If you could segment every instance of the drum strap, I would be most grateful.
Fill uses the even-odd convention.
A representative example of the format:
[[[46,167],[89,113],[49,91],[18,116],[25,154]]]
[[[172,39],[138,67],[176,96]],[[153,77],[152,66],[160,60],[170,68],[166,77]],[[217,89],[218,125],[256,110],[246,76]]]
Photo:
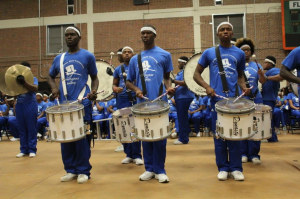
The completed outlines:
[[[64,53],[61,55],[60,62],[60,72],[62,84],[63,92],[64,96],[67,96],[66,82],[64,70],[63,64],[64,58],[66,53]]]
[[[141,58],[141,53],[139,53],[138,56],[138,60],[139,74],[141,79],[143,94],[143,96],[146,96],[147,94],[145,79],[143,71],[142,63]]]
[[[126,79],[127,79],[125,75],[124,77],[125,70],[124,65],[125,64],[121,65],[121,69],[122,75],[125,85],[125,90],[126,88]],[[128,93],[126,89],[126,92],[128,96],[130,102],[136,101],[135,100],[132,95],[130,90]]]
[[[218,64],[219,72],[221,79],[223,88],[223,92],[227,94],[229,91],[227,82],[226,78],[226,74],[224,70],[223,64],[221,58],[219,47],[220,46],[216,46],[215,49],[216,56]]]
[[[248,79],[244,72],[243,71],[243,75],[245,79],[245,83],[247,88],[250,88],[249,80]],[[258,89],[257,89],[254,94],[253,94],[251,90],[250,91],[250,98],[253,99],[254,99],[258,91]]]

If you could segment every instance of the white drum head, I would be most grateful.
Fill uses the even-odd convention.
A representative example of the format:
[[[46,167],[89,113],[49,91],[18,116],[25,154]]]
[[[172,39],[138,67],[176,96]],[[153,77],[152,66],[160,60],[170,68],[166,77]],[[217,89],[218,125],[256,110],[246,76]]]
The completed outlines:
[[[133,105],[132,110],[133,114],[142,115],[155,115],[170,111],[169,110],[169,105],[167,102],[163,101],[150,102],[146,101],[138,104]]]
[[[250,100],[249,100],[242,98],[233,103],[233,101],[237,98],[229,98],[229,100],[224,99],[220,101],[217,102],[215,107],[217,112],[225,113],[230,114],[243,114],[252,112],[255,108],[255,104]]]
[[[99,85],[97,93],[103,90],[105,91],[97,95],[97,100],[100,101],[105,101],[110,100],[113,96],[112,83],[113,85],[113,76],[108,75],[106,72],[107,68],[110,68],[112,72],[114,72],[114,68],[105,61],[103,60],[101,60],[96,62],[96,66],[98,71],[97,75],[99,80]],[[91,82],[90,75],[87,82],[87,83],[90,88],[91,88]]]
[[[201,53],[196,53],[198,54],[194,54],[188,61],[184,69],[184,79],[186,84],[189,89],[197,95],[206,95],[206,90],[195,82],[193,78],[195,70],[197,66],[199,60],[201,56]],[[202,75],[201,75],[205,82],[210,83],[209,80],[209,68],[206,68],[202,73]]]
[[[44,111],[47,113],[52,114],[72,112],[80,110],[84,108],[85,107],[81,104],[59,104],[61,105],[51,106],[53,107],[49,107]]]

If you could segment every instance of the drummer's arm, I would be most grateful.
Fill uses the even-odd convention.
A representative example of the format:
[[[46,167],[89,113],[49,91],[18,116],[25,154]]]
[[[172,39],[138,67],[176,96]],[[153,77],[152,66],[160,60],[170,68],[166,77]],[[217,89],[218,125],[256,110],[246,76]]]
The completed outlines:
[[[185,82],[186,81],[177,80],[173,80],[173,84],[174,83],[177,85],[183,86],[187,86]]]
[[[267,80],[276,81],[278,82],[283,80],[283,78],[278,74],[273,76],[269,76],[268,75]]]
[[[299,110],[299,108],[294,106],[293,102],[290,98],[289,101],[289,105],[292,109],[297,110]]]
[[[175,89],[171,87],[171,83],[170,72],[166,72],[168,73],[164,73],[164,83],[166,90],[167,91],[169,95],[174,95],[175,93]]]
[[[118,86],[119,84],[119,78],[114,78],[113,80],[113,84],[112,89],[114,93],[121,93],[123,90],[123,88]]]
[[[298,76],[293,75],[291,71],[289,71],[287,67],[283,65],[281,66],[280,75],[281,77],[291,82],[297,83],[300,84],[300,78],[296,77]]]
[[[42,113],[36,118],[39,119],[45,114],[45,111],[40,112]]]
[[[90,75],[91,79],[91,91],[93,92],[97,92],[99,84],[99,80],[97,75]]]
[[[130,81],[128,80],[126,80],[126,87],[131,90],[135,92],[137,96],[138,97],[142,97],[143,95],[141,90]]]
[[[103,111],[104,107],[100,106],[99,103],[95,102],[96,104],[97,109],[99,112]]]
[[[38,86],[36,85],[32,85],[28,83],[25,81],[24,86],[28,91],[33,92],[37,92],[38,90]]]
[[[237,82],[238,84],[242,89],[245,93],[245,95],[249,95],[250,93],[250,88],[248,88],[246,87],[245,78],[243,74],[244,74],[244,71],[242,70],[238,70],[238,82]]]
[[[50,75],[48,75],[48,82],[51,88],[52,93],[54,98],[58,97],[59,93],[59,90],[55,82],[55,77],[53,77]]]

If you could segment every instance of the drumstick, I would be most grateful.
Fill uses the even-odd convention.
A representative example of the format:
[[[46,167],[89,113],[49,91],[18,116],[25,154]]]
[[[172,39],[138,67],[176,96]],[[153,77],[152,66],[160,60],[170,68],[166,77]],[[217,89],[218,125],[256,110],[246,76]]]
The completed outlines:
[[[216,96],[223,99],[228,100],[229,100],[229,98],[216,94],[214,95]]]
[[[243,92],[241,95],[236,98],[233,102],[234,103],[238,100],[245,95],[246,92]],[[254,87],[252,86],[248,89],[252,89]]]
[[[112,60],[114,53],[115,52],[111,52],[110,55],[110,65],[112,65]]]
[[[145,97],[144,95],[142,98],[148,101],[149,101],[149,98]]]
[[[158,100],[164,96],[167,95],[167,90],[166,92],[155,99],[150,102],[154,102]],[[178,88],[180,85],[178,85],[174,87],[174,89]]]
[[[68,104],[73,104],[86,99],[89,97],[87,96],[81,99],[82,100],[77,100],[70,103]],[[105,91],[103,90],[95,93],[96,95],[101,93]]]
[[[56,98],[58,106],[60,106],[59,100],[57,96]]]

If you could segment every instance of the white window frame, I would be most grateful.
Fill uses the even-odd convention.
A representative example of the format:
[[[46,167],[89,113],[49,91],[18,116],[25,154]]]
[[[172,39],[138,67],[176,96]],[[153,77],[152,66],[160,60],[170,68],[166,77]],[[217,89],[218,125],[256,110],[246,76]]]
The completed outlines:
[[[68,4],[68,0],[66,0],[67,8],[67,15],[73,15],[74,13],[74,2],[73,0],[73,4]],[[69,13],[69,8],[73,8],[73,12],[71,13]]]
[[[212,30],[213,36],[212,34],[213,38],[213,45],[216,46],[215,35],[216,35],[216,31],[214,27],[215,27],[214,21],[214,17],[217,16],[228,16],[227,18],[227,22],[229,20],[229,16],[231,15],[243,15],[243,37],[247,37],[246,32],[246,13],[226,13],[224,14],[212,14]]]

